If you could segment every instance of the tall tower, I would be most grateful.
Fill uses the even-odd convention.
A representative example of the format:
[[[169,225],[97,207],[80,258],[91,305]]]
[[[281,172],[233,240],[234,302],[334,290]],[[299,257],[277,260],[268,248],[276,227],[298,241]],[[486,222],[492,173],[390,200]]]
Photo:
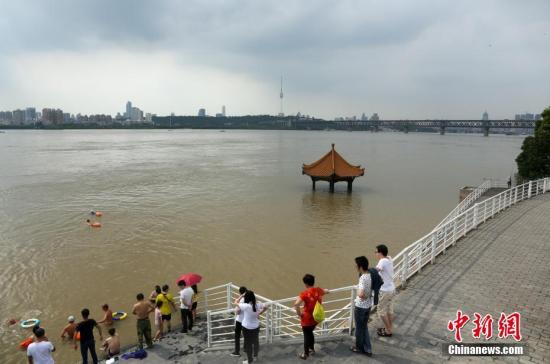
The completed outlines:
[[[281,80],[280,97],[280,111],[279,116],[282,117],[284,116],[283,103],[283,78],[281,75]]]
[[[126,118],[130,119],[131,117],[132,109],[132,105],[131,101],[127,101],[126,106],[126,112],[125,114]]]

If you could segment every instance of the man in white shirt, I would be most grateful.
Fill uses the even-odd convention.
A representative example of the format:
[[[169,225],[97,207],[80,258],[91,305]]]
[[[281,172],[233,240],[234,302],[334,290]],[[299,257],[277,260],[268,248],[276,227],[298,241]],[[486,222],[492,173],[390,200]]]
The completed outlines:
[[[186,281],[182,280],[177,283],[180,288],[180,309],[181,313],[182,327],[181,332],[186,333],[191,330],[193,326],[192,307],[192,299],[194,292],[192,287],[186,285]]]
[[[51,342],[46,339],[45,334],[45,330],[42,328],[36,328],[35,333],[36,341],[30,344],[27,349],[28,364],[55,364],[51,354],[56,349]]]
[[[376,247],[375,253],[379,260],[376,268],[384,282],[380,289],[380,296],[377,308],[378,313],[380,318],[383,322],[385,327],[377,330],[378,335],[388,337],[392,336],[393,322],[394,318],[393,305],[393,299],[395,295],[395,285],[393,279],[394,272],[392,259],[388,255],[388,249],[386,245],[381,244]]]

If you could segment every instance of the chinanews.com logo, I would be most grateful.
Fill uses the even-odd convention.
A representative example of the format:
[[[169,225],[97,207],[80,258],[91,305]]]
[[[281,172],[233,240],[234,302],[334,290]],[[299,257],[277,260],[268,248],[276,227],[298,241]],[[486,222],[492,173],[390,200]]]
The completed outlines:
[[[497,321],[493,318],[491,314],[482,315],[477,312],[473,313],[473,318],[457,309],[456,318],[448,322],[447,329],[454,333],[454,343],[443,344],[442,351],[443,355],[450,356],[499,356],[526,355],[526,345],[520,343],[522,339],[521,328],[521,314],[518,312],[513,312],[509,314],[502,312]],[[511,338],[516,342],[506,343],[502,342],[462,343],[465,335],[470,331],[472,339],[489,341],[491,339],[507,339]],[[495,323],[497,331],[494,332]]]

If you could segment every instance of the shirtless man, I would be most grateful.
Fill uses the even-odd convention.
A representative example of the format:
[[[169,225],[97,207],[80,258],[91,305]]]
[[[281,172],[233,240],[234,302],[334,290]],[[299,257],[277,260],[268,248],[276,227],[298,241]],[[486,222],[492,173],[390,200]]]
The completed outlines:
[[[110,309],[107,303],[102,306],[102,310],[104,311],[104,316],[102,320],[97,322],[100,324],[104,324],[108,326],[111,326],[113,323],[113,313]]]
[[[71,316],[68,317],[68,323],[63,330],[61,334],[61,339],[66,339],[73,340],[76,329],[75,317],[71,315]]]
[[[144,295],[140,293],[136,295],[137,303],[133,307],[132,313],[136,315],[137,321],[137,333],[138,337],[139,347],[141,350],[143,347],[143,342],[144,336],[148,348],[151,348],[153,345],[152,341],[151,328],[151,324],[149,318],[149,314],[154,311],[155,307],[148,301],[144,299]]]

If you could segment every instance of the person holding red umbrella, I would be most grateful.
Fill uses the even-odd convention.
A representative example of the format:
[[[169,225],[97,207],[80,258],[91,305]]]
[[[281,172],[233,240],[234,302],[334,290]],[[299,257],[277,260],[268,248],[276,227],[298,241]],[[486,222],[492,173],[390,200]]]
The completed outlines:
[[[194,292],[190,285],[187,285],[187,281],[183,280],[178,281],[178,286],[180,289],[180,306],[182,326],[181,332],[186,333],[192,330],[193,324],[193,317],[192,313],[193,297]]]

